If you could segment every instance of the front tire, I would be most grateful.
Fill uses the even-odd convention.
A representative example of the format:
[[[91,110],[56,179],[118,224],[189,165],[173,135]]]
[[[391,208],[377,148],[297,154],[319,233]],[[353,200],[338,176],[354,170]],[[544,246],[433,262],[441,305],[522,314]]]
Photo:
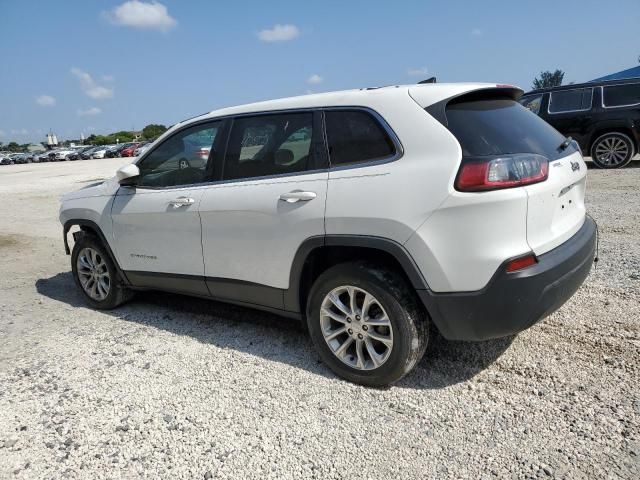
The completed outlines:
[[[122,284],[114,263],[107,250],[96,236],[84,233],[78,239],[74,245],[71,257],[72,269],[74,280],[88,304],[97,309],[113,309],[130,299],[133,293]]]
[[[307,324],[313,342],[323,362],[338,375],[352,382],[374,387],[382,387],[394,383],[410,372],[422,357],[426,349],[429,333],[428,318],[415,293],[401,276],[393,271],[364,262],[337,264],[320,275],[311,289],[307,304]]]
[[[621,168],[627,165],[631,160],[635,154],[635,146],[630,137],[623,133],[617,132],[611,132],[599,136],[593,143],[591,149],[591,158],[595,165],[600,168],[607,169]]]

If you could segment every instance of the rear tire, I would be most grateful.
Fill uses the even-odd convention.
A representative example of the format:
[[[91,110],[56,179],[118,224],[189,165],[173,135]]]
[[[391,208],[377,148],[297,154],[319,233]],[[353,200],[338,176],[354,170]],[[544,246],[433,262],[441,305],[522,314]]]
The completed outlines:
[[[402,276],[393,271],[365,262],[341,263],[330,268],[319,276],[311,289],[307,304],[307,323],[311,338],[323,362],[338,375],[352,382],[374,387],[383,387],[396,382],[412,370],[422,357],[426,349],[429,335],[429,320],[415,293]]]
[[[621,168],[627,165],[631,160],[635,154],[635,147],[634,143],[628,135],[618,132],[609,132],[598,137],[592,144],[590,153],[592,160],[597,167],[607,169]]]
[[[99,239],[91,234],[84,233],[78,239],[74,245],[71,257],[72,271],[75,283],[81,291],[86,302],[91,306],[97,309],[113,309],[124,303],[133,296],[133,292],[125,287],[122,283],[114,263],[107,250]]]

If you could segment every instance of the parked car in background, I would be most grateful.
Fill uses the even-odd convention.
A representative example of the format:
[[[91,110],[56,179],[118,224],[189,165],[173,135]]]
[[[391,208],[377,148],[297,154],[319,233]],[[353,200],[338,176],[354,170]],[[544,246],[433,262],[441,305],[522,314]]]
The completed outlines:
[[[70,155],[75,155],[76,151],[72,149],[61,149],[54,152],[54,160],[57,161],[64,161],[69,160]]]
[[[77,152],[78,160],[83,159],[87,159],[90,157],[88,156],[85,158],[84,155],[89,151],[93,149],[95,147],[90,145],[91,146],[84,146],[78,149]]]
[[[590,155],[595,165],[601,168],[621,168],[628,164],[639,150],[640,140],[640,79],[631,79],[575,84],[531,91],[522,96],[519,101],[524,106],[544,119],[565,136],[570,136],[577,141],[585,155]]]
[[[0,165],[12,165],[15,163],[13,159],[7,155],[4,154],[0,154]]]
[[[121,150],[120,153],[121,157],[133,157],[137,148],[143,145],[143,144],[139,142],[134,142],[136,143],[131,143]]]
[[[126,144],[116,144],[118,145],[113,145],[108,148],[105,153],[105,157],[109,158],[113,158],[120,157],[120,151],[124,148]]]
[[[110,310],[130,298],[134,290],[156,289],[186,293],[259,308],[305,321],[320,358],[341,377],[370,386],[384,386],[399,380],[420,361],[429,340],[431,322],[449,340],[481,340],[514,335],[555,311],[573,295],[590,272],[596,251],[596,226],[585,210],[586,167],[578,147],[516,101],[523,92],[515,87],[492,84],[426,84],[304,96],[228,108],[176,124],[134,163],[121,167],[114,179],[63,196],[60,214],[65,239],[72,226],[78,226],[71,261],[72,276],[89,305]]]
[[[23,159],[23,153],[12,153],[8,155],[10,159],[15,163],[13,164],[21,164],[26,163],[26,160]]]
[[[141,156],[145,152],[151,147],[152,143],[147,143],[138,147],[134,152],[134,156],[137,157]]]
[[[80,155],[82,159],[86,160],[92,158],[92,154],[95,150],[99,148],[100,147],[94,146],[88,146],[87,148],[82,151]]]
[[[37,155],[37,157],[36,157],[39,163],[48,162],[50,161],[50,151],[44,151]]]
[[[91,158],[97,159],[101,159],[105,158],[107,150],[112,146],[106,145],[98,147],[92,151]]]

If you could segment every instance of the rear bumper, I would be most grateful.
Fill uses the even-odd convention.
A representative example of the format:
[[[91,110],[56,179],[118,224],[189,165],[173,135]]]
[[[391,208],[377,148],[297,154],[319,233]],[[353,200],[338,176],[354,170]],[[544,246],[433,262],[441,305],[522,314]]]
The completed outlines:
[[[483,340],[512,335],[528,328],[561,307],[577,290],[587,277],[596,254],[597,230],[595,222],[588,216],[584,224],[576,234],[562,245],[538,257],[538,264],[517,272],[507,273],[503,264],[484,289],[474,292],[444,293],[440,294],[425,290],[417,291],[443,337],[452,340]]]

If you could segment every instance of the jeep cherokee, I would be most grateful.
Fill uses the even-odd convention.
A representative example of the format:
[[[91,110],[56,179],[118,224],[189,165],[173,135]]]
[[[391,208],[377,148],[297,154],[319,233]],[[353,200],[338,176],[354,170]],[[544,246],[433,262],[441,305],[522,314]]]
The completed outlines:
[[[516,334],[553,312],[572,296],[588,275],[596,251],[596,226],[584,210],[586,168],[578,146],[517,102],[523,91],[512,86],[491,84],[425,84],[327,93],[277,100],[219,110],[176,124],[133,163],[120,168],[114,178],[63,196],[60,213],[66,251],[69,255],[68,232],[74,227],[71,263],[74,279],[90,306],[107,310],[127,301],[135,290],[151,289],[176,292],[249,306],[304,320],[322,360],[341,377],[373,387],[393,383],[412,370],[425,351],[432,322],[446,339],[481,340]]]

